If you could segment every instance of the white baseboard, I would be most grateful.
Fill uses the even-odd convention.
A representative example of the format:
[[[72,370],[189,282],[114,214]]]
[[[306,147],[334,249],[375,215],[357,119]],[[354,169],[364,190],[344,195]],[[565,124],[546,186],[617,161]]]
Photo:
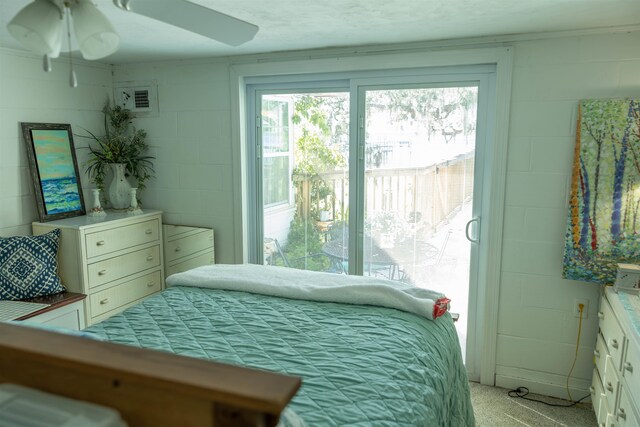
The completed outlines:
[[[510,389],[514,389],[521,386],[527,387],[531,393],[534,393],[569,400],[566,388],[566,377],[560,375],[528,370],[519,368],[496,366],[496,386]],[[571,378],[569,390],[574,401],[590,394],[589,388],[591,384],[591,379]],[[589,402],[591,398],[587,398],[582,402]]]

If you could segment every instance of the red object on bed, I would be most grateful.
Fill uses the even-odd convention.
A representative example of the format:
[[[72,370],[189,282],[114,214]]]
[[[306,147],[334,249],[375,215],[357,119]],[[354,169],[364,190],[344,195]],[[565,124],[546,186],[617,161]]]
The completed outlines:
[[[448,310],[449,304],[451,301],[449,298],[443,297],[436,300],[433,309],[433,319],[435,319],[445,314]]]

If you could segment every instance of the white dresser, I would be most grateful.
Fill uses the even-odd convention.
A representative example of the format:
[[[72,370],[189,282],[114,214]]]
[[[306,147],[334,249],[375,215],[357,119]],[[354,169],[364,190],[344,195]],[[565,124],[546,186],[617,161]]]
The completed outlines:
[[[640,427],[640,324],[630,309],[629,298],[639,298],[634,295],[618,295],[611,287],[607,287],[600,301],[599,319],[599,332],[594,353],[595,366],[591,390],[591,395],[599,426],[604,427]]]
[[[164,244],[165,276],[167,277],[173,274],[201,266],[215,263],[214,238],[214,230],[209,228],[194,227],[178,225],[164,224]]]
[[[55,228],[61,228],[61,239],[58,257],[59,263],[59,273],[63,284],[69,291],[86,294],[85,305],[86,324],[90,325],[113,315],[138,302],[145,297],[162,290],[164,282],[163,248],[162,241],[161,211],[148,211],[134,216],[123,213],[108,212],[106,218],[99,220],[89,217],[83,216],[42,223],[36,222],[32,223],[33,234],[43,234]]]

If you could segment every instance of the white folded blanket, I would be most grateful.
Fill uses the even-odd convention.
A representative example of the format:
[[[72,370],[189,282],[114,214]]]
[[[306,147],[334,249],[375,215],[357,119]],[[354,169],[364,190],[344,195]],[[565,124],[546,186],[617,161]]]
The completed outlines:
[[[390,280],[368,277],[315,272],[282,267],[249,264],[233,265],[224,265],[219,264],[201,267],[169,276],[166,280],[167,286],[187,286],[240,291],[287,298],[326,302],[381,306],[406,311],[432,320],[444,314],[448,309],[449,300],[441,293]]]

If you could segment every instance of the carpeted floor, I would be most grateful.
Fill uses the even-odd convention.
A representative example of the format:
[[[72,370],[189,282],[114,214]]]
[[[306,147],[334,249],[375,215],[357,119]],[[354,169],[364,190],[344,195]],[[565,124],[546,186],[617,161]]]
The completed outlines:
[[[589,398],[585,399],[588,403],[582,403],[570,408],[553,407],[540,403],[527,401],[520,398],[512,398],[507,395],[508,389],[487,386],[476,383],[471,383],[471,396],[475,414],[477,427],[519,427],[523,426],[540,427],[556,427],[560,426],[575,427],[597,427],[597,421]],[[568,404],[568,402],[544,396],[530,394],[526,397],[538,399],[551,403],[560,404]]]

